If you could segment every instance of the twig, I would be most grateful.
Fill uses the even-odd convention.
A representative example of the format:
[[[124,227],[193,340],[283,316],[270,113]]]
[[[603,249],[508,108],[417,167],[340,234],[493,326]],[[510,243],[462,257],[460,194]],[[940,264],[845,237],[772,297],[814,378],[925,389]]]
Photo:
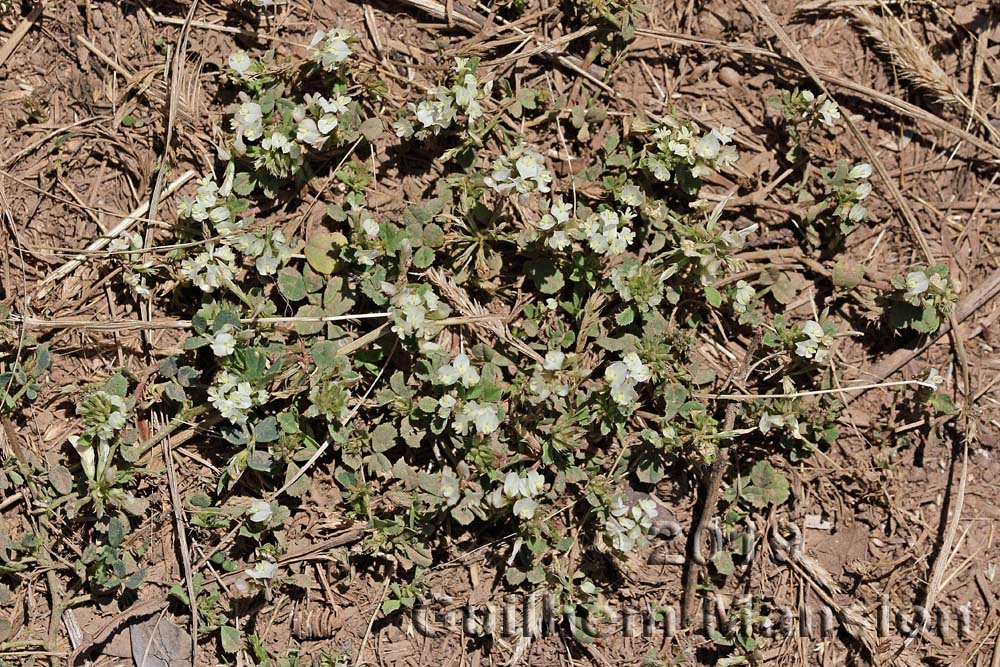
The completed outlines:
[[[28,33],[33,25],[42,14],[43,8],[41,4],[34,6],[27,16],[20,23],[0,49],[0,69],[5,63]]]
[[[387,578],[381,594],[380,599],[371,616],[368,623],[365,634],[360,645],[357,657],[355,663],[355,667],[359,667],[363,664],[362,661],[363,654],[371,635],[372,628],[375,620],[379,612],[381,605],[384,600],[391,581]]]
[[[701,553],[701,541],[713,516],[720,496],[723,479],[729,463],[729,450],[724,441],[720,441],[716,457],[710,466],[707,480],[704,487],[704,493],[697,522],[688,536],[687,547],[687,557],[682,578],[681,621],[682,627],[689,627],[694,620],[695,598],[699,572],[703,559],[698,557]],[[755,337],[749,345],[739,368],[732,375],[740,385],[745,383],[751,368],[751,363],[760,339]],[[724,431],[734,430],[738,403],[728,403],[725,414]]]
[[[146,214],[149,209],[148,201],[138,207],[105,235],[97,238],[85,249],[85,253],[93,253],[102,249]],[[54,271],[39,284],[35,299],[43,299],[50,290],[53,283],[68,276],[87,259],[87,254],[79,254]],[[189,170],[176,179],[163,191],[161,199],[166,199],[195,176],[195,172]]]
[[[181,555],[191,615],[191,632],[192,650],[191,665],[198,665],[198,603],[193,578],[193,572],[180,493],[177,486],[171,446],[169,437],[163,439],[163,450],[170,496],[178,535],[178,545]]]

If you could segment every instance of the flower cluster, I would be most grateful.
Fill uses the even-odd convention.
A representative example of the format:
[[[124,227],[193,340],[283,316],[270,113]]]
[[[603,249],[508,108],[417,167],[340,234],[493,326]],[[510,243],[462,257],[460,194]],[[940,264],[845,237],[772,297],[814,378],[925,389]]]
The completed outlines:
[[[916,270],[905,274],[905,290],[903,294],[904,300],[915,306],[922,306],[925,298],[929,295],[936,295],[945,294],[949,289],[947,279],[937,272],[929,274],[923,270]]]
[[[814,122],[818,119],[823,124],[830,127],[834,126],[841,116],[838,104],[832,100],[824,93],[817,97],[810,90],[806,90],[801,93],[802,100],[807,103],[807,107],[801,111],[801,117],[810,122]]]
[[[572,207],[570,203],[563,201],[562,197],[557,195],[552,199],[538,224],[539,229],[551,233],[546,242],[548,246],[555,250],[565,250],[572,242],[565,228],[571,217]]]
[[[546,353],[542,366],[536,368],[528,386],[529,390],[541,401],[545,400],[551,396],[566,397],[569,393],[569,386],[566,381],[564,370],[566,363],[567,355],[560,350],[551,350]]]
[[[244,92],[240,92],[239,96],[240,104],[230,121],[230,126],[235,134],[234,141],[234,146],[238,155],[246,154],[246,141],[255,142],[263,136],[264,128],[262,107]]]
[[[514,191],[522,197],[535,192],[546,193],[550,190],[549,184],[553,181],[552,174],[546,169],[544,157],[540,154],[522,145],[518,145],[492,163],[492,174],[484,179],[485,184],[501,194],[508,194]]]
[[[700,178],[712,172],[733,166],[737,159],[737,152],[731,144],[735,129],[721,126],[702,135],[695,123],[681,121],[669,115],[653,132],[654,143],[648,150],[643,164],[655,178],[664,182],[670,182],[682,174]]]
[[[482,436],[489,435],[498,429],[501,423],[496,407],[488,403],[480,403],[474,400],[464,401],[457,408],[453,407],[459,402],[454,396],[449,394],[442,397],[439,401],[439,408],[445,412],[450,411],[454,428],[461,435],[469,434],[471,425]]]
[[[428,342],[438,333],[439,329],[433,325],[433,320],[446,317],[448,313],[448,306],[442,302],[428,285],[422,285],[415,288],[408,285],[399,287],[383,281],[380,285],[383,294],[389,297],[389,312],[392,323],[392,331],[401,337],[413,335],[422,340]]]
[[[455,384],[459,382],[466,388],[470,388],[476,385],[479,381],[480,377],[478,372],[471,364],[469,357],[464,353],[459,353],[452,363],[443,365],[438,369],[436,378],[438,382],[447,386]]]
[[[352,52],[349,42],[351,35],[349,30],[341,28],[335,28],[327,31],[316,31],[308,46],[308,51],[311,59],[318,64],[325,70],[330,71],[335,69],[350,56]]]
[[[404,138],[415,137],[422,140],[432,135],[436,135],[452,126],[459,111],[464,112],[470,124],[483,116],[481,101],[489,95],[494,82],[488,81],[481,86],[476,75],[478,58],[456,58],[455,76],[451,87],[434,87],[429,90],[427,97],[416,104],[409,103],[393,126],[397,136]],[[415,126],[411,117],[418,123],[419,127]]]
[[[292,118],[297,122],[296,139],[316,150],[322,150],[332,134],[340,123],[340,118],[348,113],[348,107],[353,101],[351,97],[343,94],[337,95],[329,99],[317,93],[305,95],[304,103],[295,108],[292,113]]]
[[[621,553],[627,553],[634,549],[642,541],[652,528],[658,513],[658,509],[655,501],[649,498],[645,498],[633,503],[629,503],[624,495],[617,495],[613,501],[609,510],[610,515],[605,523],[604,530],[605,541],[614,549]]]
[[[632,405],[638,400],[638,394],[635,388],[637,384],[643,383],[649,380],[651,375],[648,367],[644,365],[638,355],[634,352],[627,352],[621,360],[612,364],[605,370],[605,380],[610,384],[610,395],[613,401],[624,408]]]
[[[848,171],[844,180],[839,186],[836,194],[838,201],[834,214],[839,220],[857,224],[868,216],[868,210],[862,203],[872,191],[872,185],[866,180],[872,175],[872,166],[866,163],[862,163],[853,167]]]
[[[664,272],[651,263],[643,263],[633,258],[627,258],[623,263],[612,269],[610,279],[613,288],[625,302],[635,302],[639,311],[645,313],[655,308],[663,301],[663,290]]]
[[[604,208],[579,224],[576,237],[580,240],[585,240],[593,252],[603,255],[619,255],[625,252],[627,248],[635,239],[635,233],[629,225],[634,218],[634,214],[629,208],[620,213],[610,208]]]
[[[224,245],[218,247],[213,243],[207,242],[204,251],[193,257],[186,258],[182,261],[180,270],[183,276],[205,292],[211,292],[220,287],[230,285],[236,270],[236,259],[234,251],[231,247]]]
[[[107,442],[114,437],[116,432],[122,429],[127,422],[129,409],[123,397],[104,391],[97,391],[81,401],[77,408],[77,414],[81,416],[87,428],[88,433],[98,438],[103,442]]]
[[[243,425],[247,423],[248,417],[247,412],[255,406],[262,405],[268,398],[267,392],[262,389],[254,389],[249,382],[243,381],[238,377],[227,371],[223,370],[218,376],[215,383],[208,390],[208,400],[219,413],[233,424]]]
[[[545,481],[542,475],[536,471],[532,470],[521,476],[514,472],[508,473],[505,477],[502,485],[494,489],[488,496],[489,504],[498,509],[513,504],[513,513],[517,518],[527,520],[533,517],[538,505],[535,497],[542,493],[545,487]]]
[[[818,363],[825,362],[829,355],[829,350],[833,342],[833,337],[818,321],[810,320],[801,326],[800,333],[804,338],[796,343],[795,354],[803,358],[811,359]]]

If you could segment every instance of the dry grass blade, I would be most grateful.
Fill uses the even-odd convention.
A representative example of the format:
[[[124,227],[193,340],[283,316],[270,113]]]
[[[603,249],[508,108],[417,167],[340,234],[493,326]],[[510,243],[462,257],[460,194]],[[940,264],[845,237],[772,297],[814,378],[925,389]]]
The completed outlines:
[[[534,360],[541,365],[544,361],[539,353],[512,335],[505,322],[508,316],[491,312],[471,298],[465,290],[459,286],[440,269],[432,268],[426,273],[432,284],[440,290],[445,299],[460,311],[464,316],[475,319],[469,321],[473,329],[481,334],[497,338],[503,341]]]
[[[42,5],[39,4],[33,7],[28,16],[24,18],[8,39],[0,49],[0,67],[2,67],[28,33],[34,24],[42,14]]]
[[[965,108],[996,139],[1000,134],[962,91],[955,80],[945,72],[907,26],[895,16],[878,14],[862,7],[854,7],[851,12],[856,22],[884,54],[888,56],[907,80],[928,92],[941,102]]]

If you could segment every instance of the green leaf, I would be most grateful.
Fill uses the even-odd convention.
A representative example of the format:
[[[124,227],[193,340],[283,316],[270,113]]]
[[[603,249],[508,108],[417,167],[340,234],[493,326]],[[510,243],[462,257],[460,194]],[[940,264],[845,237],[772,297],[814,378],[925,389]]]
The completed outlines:
[[[435,251],[428,247],[421,247],[414,253],[413,260],[413,265],[420,269],[425,269],[431,266],[435,260]]]
[[[231,626],[224,625],[219,628],[220,632],[220,639],[223,649],[226,653],[233,654],[237,653],[242,646],[242,637],[240,631]]]
[[[735,568],[731,553],[726,550],[720,550],[715,553],[712,558],[712,562],[717,572],[724,576],[730,576],[735,573]]]
[[[281,294],[291,302],[303,300],[307,297],[308,293],[305,281],[301,273],[297,270],[290,267],[286,267],[279,272],[278,279],[278,288]]]
[[[397,433],[396,429],[392,424],[384,423],[377,426],[371,435],[372,439],[372,447],[375,452],[383,452],[392,448],[395,444]]]
[[[107,536],[109,545],[117,549],[120,547],[123,541],[125,533],[125,529],[122,520],[117,516],[112,516],[109,521]]]
[[[294,326],[296,333],[302,336],[314,335],[322,331],[325,324],[321,321],[297,321]],[[314,304],[307,304],[300,307],[296,312],[296,317],[305,318],[317,318],[326,315],[325,310]]]
[[[544,294],[556,294],[564,287],[565,281],[563,276],[554,262],[548,259],[542,259],[526,264],[526,270],[538,289]]]
[[[762,509],[770,505],[779,505],[785,502],[789,496],[789,485],[787,479],[773,468],[769,462],[761,461],[754,465],[750,474],[751,485],[743,490],[743,497],[758,509]]]
[[[277,441],[278,437],[277,421],[274,416],[269,416],[254,426],[254,438],[257,443],[267,443]]]
[[[335,341],[324,340],[316,343],[311,347],[311,352],[315,365],[320,369],[327,369],[335,367],[340,347]]]
[[[399,609],[402,603],[397,599],[387,599],[383,601],[381,609],[383,614],[387,615],[391,614]]]
[[[631,308],[627,308],[617,314],[615,319],[617,324],[620,326],[628,326],[634,321],[635,311]]]
[[[383,133],[384,129],[381,119],[377,118],[370,118],[361,123],[359,130],[360,134],[366,138],[369,142],[374,142]]]
[[[355,301],[351,296],[351,292],[346,286],[343,278],[338,276],[330,279],[327,283],[323,296],[323,302],[324,314],[328,316],[338,316],[346,314],[353,308]]]
[[[338,265],[338,260],[332,255],[341,247],[347,244],[347,238],[339,232],[314,234],[309,240],[303,251],[307,261],[313,270],[321,274],[328,275],[334,272]]]
[[[711,286],[704,286],[704,292],[707,300],[710,305],[717,308],[722,304],[722,295],[719,290]]]

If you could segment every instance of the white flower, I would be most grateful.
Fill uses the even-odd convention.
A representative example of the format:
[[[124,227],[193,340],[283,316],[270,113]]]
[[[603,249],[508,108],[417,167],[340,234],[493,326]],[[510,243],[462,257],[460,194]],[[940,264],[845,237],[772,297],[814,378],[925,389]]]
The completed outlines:
[[[546,353],[544,361],[543,368],[548,371],[557,371],[562,368],[565,360],[565,353],[558,350],[551,350]]]
[[[624,355],[622,361],[616,362],[607,367],[605,371],[605,380],[609,383],[611,397],[614,402],[624,407],[634,404],[639,395],[635,389],[636,384],[648,381],[651,377],[649,369],[643,364],[637,354],[632,351]]]
[[[264,128],[263,123],[263,114],[261,106],[257,103],[250,100],[246,93],[240,93],[241,103],[230,122],[231,128],[236,134],[234,144],[242,153],[246,150],[244,140],[255,141],[262,137]]]
[[[231,69],[241,75],[245,74],[252,64],[251,59],[245,51],[240,50],[233,53],[229,56],[228,63]]]
[[[945,379],[939,372],[937,368],[930,368],[927,372],[926,376],[923,381],[931,386],[936,392]]]
[[[273,514],[272,508],[270,503],[264,500],[254,500],[250,505],[247,511],[250,521],[257,523],[263,523],[269,521]]]
[[[872,168],[870,164],[866,163],[862,163],[855,166],[848,172],[848,178],[852,180],[860,180],[869,178],[872,173]]]
[[[456,357],[452,364],[442,366],[438,371],[438,377],[439,381],[446,385],[450,385],[460,381],[466,388],[470,388],[478,383],[480,378],[476,369],[472,366],[469,358],[465,353],[460,353]]]
[[[278,567],[277,563],[266,561],[262,561],[255,564],[252,568],[248,568],[246,571],[247,576],[256,580],[268,580],[273,578],[277,572]]]
[[[527,520],[532,518],[537,508],[537,502],[531,498],[521,498],[514,503],[513,512],[516,517]]]
[[[905,280],[906,291],[903,296],[909,302],[915,305],[919,301],[917,297],[928,290],[930,283],[929,276],[923,271],[914,271],[907,274]]]
[[[482,435],[488,435],[496,431],[500,424],[499,418],[495,408],[490,405],[485,405],[480,407],[475,417],[475,425],[478,432]]]
[[[317,31],[313,37],[308,47],[311,58],[327,70],[333,70],[340,63],[346,60],[351,54],[351,49],[347,42],[351,36],[349,30],[337,28],[326,31]]]
[[[549,185],[552,181],[552,174],[544,167],[544,159],[542,155],[522,145],[517,145],[508,154],[494,161],[492,167],[492,174],[484,179],[485,184],[503,195],[514,191],[521,195],[525,195],[535,192],[547,193],[550,189]]]
[[[362,230],[370,239],[378,236],[380,229],[380,225],[370,216],[366,214],[361,221]]]
[[[623,186],[618,199],[625,205],[639,208],[645,201],[645,195],[642,189],[637,185],[629,183]]]
[[[824,96],[824,99],[818,110],[823,123],[828,126],[833,126],[841,116],[838,104]]]
[[[464,435],[468,433],[470,424],[474,424],[479,434],[485,436],[491,434],[499,427],[500,421],[495,408],[488,404],[481,405],[476,401],[468,401],[455,413],[453,423],[459,434]]]
[[[393,123],[393,128],[397,136],[401,138],[407,138],[412,137],[415,131],[412,122],[404,117],[397,120]]]
[[[89,439],[81,439],[80,436],[73,435],[68,438],[71,445],[76,451],[80,457],[82,468],[88,480],[94,481],[96,477],[96,452]]]
[[[221,415],[232,423],[242,425],[248,421],[247,411],[256,405],[261,405],[267,400],[268,394],[262,389],[255,391],[249,383],[241,380],[227,371],[221,371],[216,380],[216,384],[210,387],[207,392],[209,401]]]
[[[751,302],[756,294],[754,287],[742,279],[736,283],[733,310],[738,313],[745,313],[749,308]]]
[[[555,196],[551,202],[547,213],[543,215],[539,224],[539,228],[546,231],[565,224],[569,220],[572,209],[572,205],[562,200],[561,196]]]
[[[214,355],[218,357],[225,357],[234,353],[237,341],[231,332],[233,328],[231,325],[227,325],[212,337],[210,346]]]
[[[321,150],[327,139],[327,136],[319,130],[316,121],[311,118],[305,118],[299,124],[296,131],[296,136],[297,140],[309,145],[316,150]]]
[[[772,427],[782,427],[785,423],[784,416],[779,414],[777,415],[772,415],[766,412],[762,413],[762,414],[758,424],[758,428],[762,434],[768,433]]]
[[[807,338],[796,343],[796,354],[801,357],[814,359],[817,362],[824,362],[828,356],[828,349],[832,342],[832,338],[826,334],[821,325],[814,320],[809,320],[802,326],[801,331]]]

